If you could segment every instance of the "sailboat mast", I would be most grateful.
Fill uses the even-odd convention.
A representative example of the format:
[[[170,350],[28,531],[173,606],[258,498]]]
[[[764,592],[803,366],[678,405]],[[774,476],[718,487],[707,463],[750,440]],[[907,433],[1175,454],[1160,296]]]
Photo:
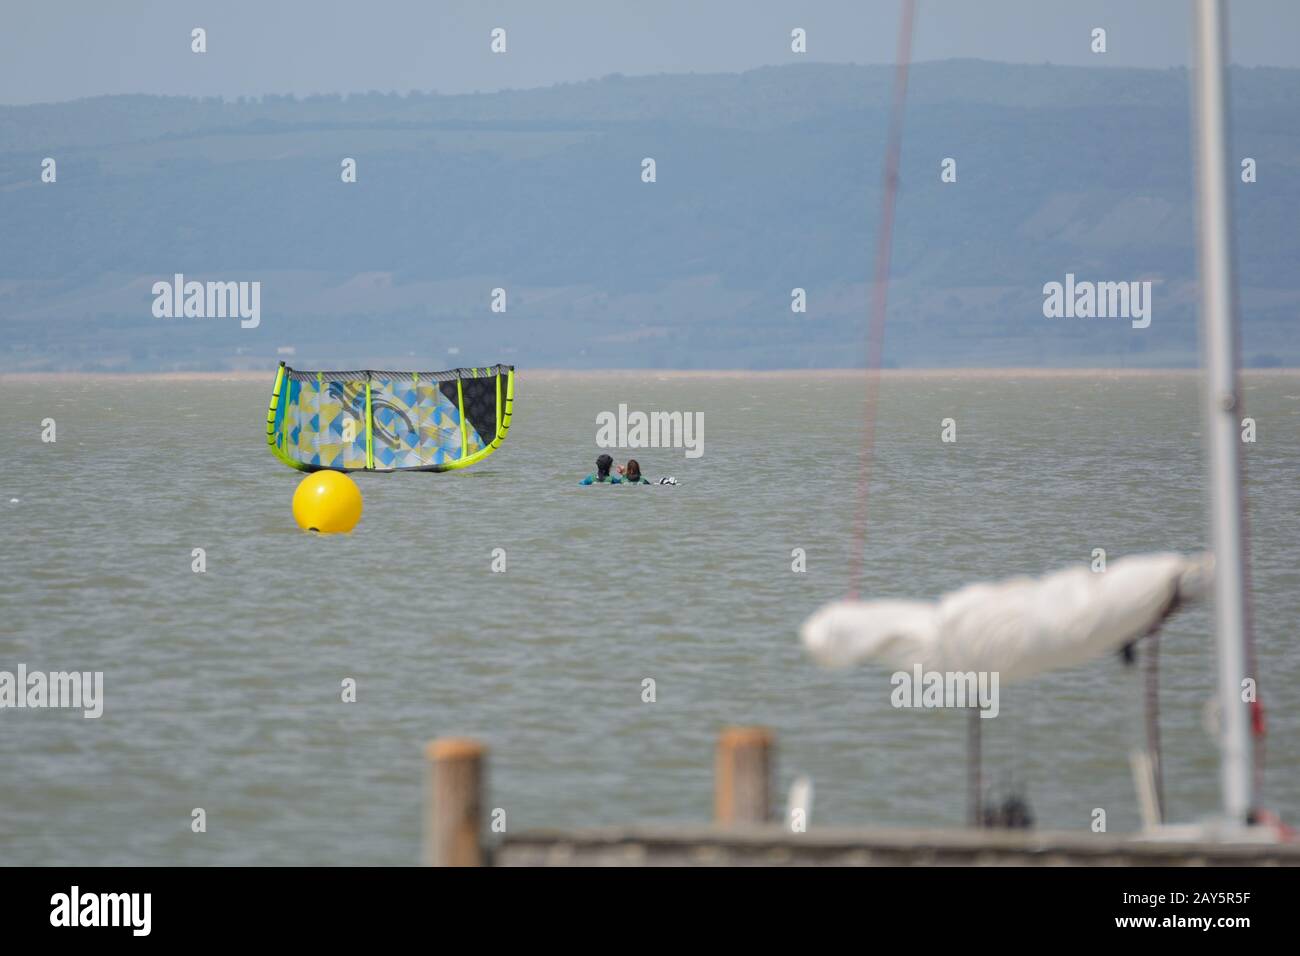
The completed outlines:
[[[1194,0],[1195,66],[1192,79],[1196,109],[1196,169],[1206,437],[1210,484],[1210,524],[1215,563],[1215,610],[1220,708],[1221,787],[1224,813],[1230,823],[1246,825],[1252,808],[1252,761],[1248,706],[1242,699],[1245,671],[1246,607],[1242,521],[1243,508],[1238,439],[1240,410],[1229,182],[1226,87],[1224,64],[1226,21],[1223,0]]]

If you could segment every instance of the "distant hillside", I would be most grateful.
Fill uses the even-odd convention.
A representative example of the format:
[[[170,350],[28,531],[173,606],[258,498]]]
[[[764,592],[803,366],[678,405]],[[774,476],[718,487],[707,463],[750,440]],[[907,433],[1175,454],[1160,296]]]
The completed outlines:
[[[130,95],[0,110],[0,370],[263,367],[288,354],[296,364],[445,366],[496,361],[567,367],[825,367],[861,363],[890,69],[815,65],[765,68],[738,75],[617,76],[543,89],[460,96],[378,94],[230,102]],[[917,65],[909,94],[886,353],[890,365],[1188,365],[1196,361],[1194,221],[1187,72],[946,62]],[[1233,70],[1235,158],[1254,157],[1259,181],[1234,189],[1246,362],[1300,365],[1300,70]],[[178,272],[196,280],[261,281],[261,325],[243,330],[235,319],[155,319],[151,285]],[[1090,281],[1153,281],[1151,327],[1134,330],[1125,319],[1044,319],[1042,286],[1069,273]],[[57,183],[40,182],[42,158],[57,160]],[[342,158],[357,160],[357,183],[340,182]],[[957,183],[939,182],[944,157],[957,160]],[[657,183],[641,182],[642,158],[656,159]],[[791,313],[794,287],[807,290],[807,313]],[[507,289],[507,312],[489,310],[495,287]]]

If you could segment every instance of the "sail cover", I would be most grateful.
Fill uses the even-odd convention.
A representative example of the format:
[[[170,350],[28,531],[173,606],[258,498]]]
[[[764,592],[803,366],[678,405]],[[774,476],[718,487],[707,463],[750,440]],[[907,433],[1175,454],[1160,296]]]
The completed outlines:
[[[298,470],[378,471],[401,470],[446,471],[465,467],[485,458],[497,448],[508,432],[513,409],[514,367],[466,368],[435,372],[361,371],[305,371],[292,369],[282,362],[276,377],[267,420],[267,442],[277,459]]]

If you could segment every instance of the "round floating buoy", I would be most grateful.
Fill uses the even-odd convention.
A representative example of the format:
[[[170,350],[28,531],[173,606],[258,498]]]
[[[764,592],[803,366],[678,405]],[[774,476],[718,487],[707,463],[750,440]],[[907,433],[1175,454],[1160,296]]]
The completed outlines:
[[[350,532],[360,520],[363,505],[360,491],[356,483],[346,474],[335,471],[324,470],[309,474],[299,484],[292,498],[292,511],[297,524],[304,530],[326,534]]]

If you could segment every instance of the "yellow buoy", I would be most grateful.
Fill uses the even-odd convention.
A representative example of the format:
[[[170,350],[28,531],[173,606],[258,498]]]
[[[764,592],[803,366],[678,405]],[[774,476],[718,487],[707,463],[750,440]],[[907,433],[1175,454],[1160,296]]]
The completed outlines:
[[[296,522],[302,529],[322,533],[349,533],[359,521],[362,513],[362,496],[356,483],[348,475],[336,471],[324,470],[311,473],[300,482],[293,496],[292,509]]]

